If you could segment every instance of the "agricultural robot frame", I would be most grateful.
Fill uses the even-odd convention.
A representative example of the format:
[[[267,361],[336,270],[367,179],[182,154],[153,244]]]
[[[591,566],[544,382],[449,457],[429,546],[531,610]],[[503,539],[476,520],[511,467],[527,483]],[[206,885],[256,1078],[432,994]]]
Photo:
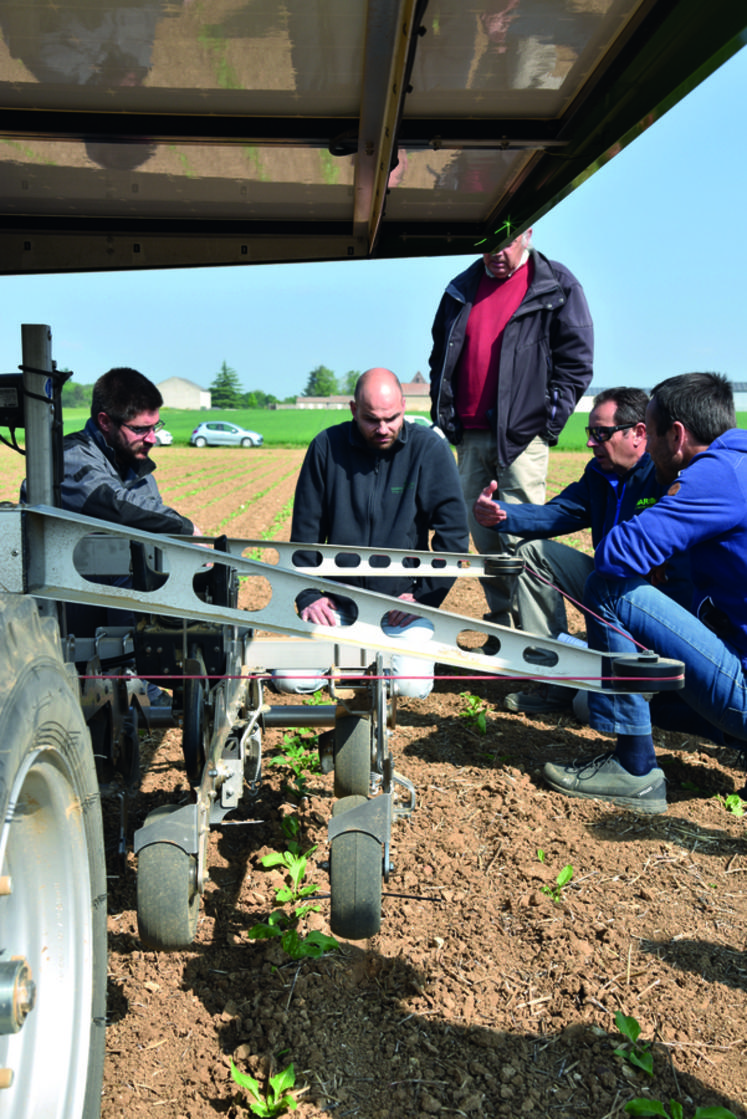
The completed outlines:
[[[302,588],[340,589],[327,581],[355,557],[357,575],[412,573],[413,567],[449,578],[518,573],[521,565],[509,558],[312,545],[239,539],[165,538],[65,512],[58,506],[62,458],[61,382],[51,357],[51,331],[42,324],[22,327],[22,374],[0,378],[0,427],[26,429],[27,503],[0,506],[0,828],[0,1105],[11,1119],[94,1119],[99,1115],[106,1014],[106,877],[100,799],[117,791],[122,807],[139,777],[139,726],[180,725],[192,800],[155,810],[135,833],[138,924],[144,945],[157,950],[186,948],[193,942],[208,869],[208,835],[261,784],[262,732],[271,727],[325,727],[336,800],[329,826],[332,933],[348,939],[369,938],[380,928],[382,883],[390,877],[392,822],[415,808],[415,789],[395,768],[390,745],[397,691],[388,666],[397,647],[381,629],[392,598],[352,587],[344,590],[358,612],[354,622],[333,630],[302,622],[293,604]],[[429,642],[407,654],[473,673],[556,680],[593,690],[652,691],[683,686],[683,665],[648,654],[617,658],[611,667],[599,653],[418,605],[434,632]],[[330,703],[317,706],[274,705],[266,681],[274,669],[316,670],[328,665]],[[262,580],[269,601],[254,611],[236,608],[239,579]],[[157,679],[173,692],[172,709],[150,708],[141,680]],[[125,625],[101,627],[78,621],[93,610],[123,610]],[[123,855],[127,832],[125,807],[121,809],[120,848]],[[256,627],[279,636],[257,638]],[[267,551],[276,562],[252,558]]]

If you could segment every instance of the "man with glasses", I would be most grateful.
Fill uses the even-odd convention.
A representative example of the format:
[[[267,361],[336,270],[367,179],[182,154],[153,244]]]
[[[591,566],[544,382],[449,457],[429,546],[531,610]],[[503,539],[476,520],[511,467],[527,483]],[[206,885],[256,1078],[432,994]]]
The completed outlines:
[[[637,517],[611,529],[595,552],[595,570],[586,583],[585,602],[590,609],[588,627],[590,646],[608,656],[635,653],[644,648],[685,663],[685,686],[683,690],[656,693],[649,703],[644,695],[606,691],[589,694],[590,725],[601,734],[617,736],[613,744],[605,741],[592,759],[544,765],[544,777],[553,789],[571,796],[602,800],[650,814],[666,812],[665,773],[658,767],[651,726],[684,733],[686,740],[700,737],[747,752],[747,469],[747,433],[737,428],[732,386],[725,376],[696,371],[668,378],[653,389],[646,415],[647,445],[659,482],[667,489],[660,501]],[[692,571],[693,594],[688,610],[664,597],[647,575],[677,554],[688,554]]]
[[[163,425],[159,418],[159,410],[163,402],[160,391],[147,377],[131,368],[114,368],[99,378],[94,385],[90,417],[83,430],[67,436],[64,441],[64,475],[61,491],[63,508],[89,516],[154,533],[201,535],[194,523],[163,503],[153,474],[156,465],[150,458],[150,451],[156,443],[156,433]]]
[[[61,501],[63,508],[105,521],[153,533],[188,535],[201,535],[199,527],[163,502],[153,475],[156,465],[150,458],[150,451],[156,443],[156,433],[163,425],[158,413],[163,401],[159,389],[144,375],[131,368],[114,368],[99,378],[93,388],[91,414],[83,430],[66,436],[63,442],[64,472],[61,488]],[[98,625],[128,625],[132,616],[123,611],[102,611],[95,607],[78,605],[68,607],[68,621],[72,630],[82,633],[93,632]],[[151,706],[167,707],[172,698],[152,681],[143,681]],[[129,579],[111,577],[119,585],[132,585]]]
[[[642,389],[621,387],[603,391],[595,397],[586,432],[592,457],[580,479],[568,486],[545,505],[501,503],[494,500],[496,485],[493,481],[480,493],[472,512],[483,527],[527,538],[515,553],[525,562],[525,569],[516,581],[516,607],[522,630],[557,639],[567,632],[565,600],[555,587],[580,603],[585,583],[594,568],[594,557],[550,538],[590,529],[594,549],[614,525],[626,521],[655,503],[667,489],[655,477],[654,463],[646,452],[646,409],[649,397]],[[545,683],[535,690],[508,694],[504,702],[508,710],[534,715],[572,710],[575,690]],[[652,575],[652,580],[680,601],[689,599],[689,581],[682,561]]]

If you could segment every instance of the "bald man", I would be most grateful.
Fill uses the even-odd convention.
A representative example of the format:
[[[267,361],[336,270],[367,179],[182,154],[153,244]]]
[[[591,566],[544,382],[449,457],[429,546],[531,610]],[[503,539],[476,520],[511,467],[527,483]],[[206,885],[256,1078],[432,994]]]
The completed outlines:
[[[296,486],[291,534],[292,541],[428,551],[431,531],[433,551],[468,552],[467,514],[453,453],[446,441],[426,426],[404,423],[405,402],[400,382],[392,371],[374,367],[359,377],[351,407],[352,419],[322,431],[310,444]],[[404,608],[389,611],[385,630],[406,643],[427,640],[432,628],[422,619],[415,619],[406,604],[439,607],[454,580],[422,576],[414,570],[412,576],[352,577],[339,581],[400,598]],[[333,627],[350,614],[350,600],[309,589],[298,596],[297,606],[303,620]],[[397,684],[398,694],[424,698],[432,689],[432,680],[406,678],[406,670],[427,676],[427,662],[412,657],[405,668],[401,657],[392,662],[393,672],[401,677]],[[310,681],[307,688],[294,690],[315,690]]]

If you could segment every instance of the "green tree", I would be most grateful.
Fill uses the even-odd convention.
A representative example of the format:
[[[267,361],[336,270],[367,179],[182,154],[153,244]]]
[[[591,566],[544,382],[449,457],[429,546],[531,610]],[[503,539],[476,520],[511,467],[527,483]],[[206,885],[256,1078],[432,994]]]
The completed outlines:
[[[351,370],[344,375],[341,384],[341,392],[353,395],[357,381],[360,376],[360,371]]]
[[[254,409],[265,409],[277,402],[277,398],[271,393],[267,393],[260,389],[256,389],[242,394],[241,401],[241,406],[245,408]]]
[[[62,398],[63,408],[90,408],[93,388],[92,384],[84,385],[70,380],[65,382],[62,388]],[[67,370],[62,370],[62,372],[67,372]]]
[[[216,375],[210,387],[211,395],[211,405],[215,408],[235,408],[241,405],[242,392],[238,374],[223,361],[220,371]]]
[[[338,387],[337,380],[333,372],[325,367],[321,365],[310,372],[305,390],[302,395],[309,397],[315,396],[322,397],[334,395],[338,393]]]

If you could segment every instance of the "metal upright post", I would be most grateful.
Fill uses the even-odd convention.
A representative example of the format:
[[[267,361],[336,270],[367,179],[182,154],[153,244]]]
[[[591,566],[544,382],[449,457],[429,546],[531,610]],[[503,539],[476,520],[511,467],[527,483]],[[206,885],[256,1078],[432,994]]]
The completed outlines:
[[[22,324],[22,348],[26,467],[26,500],[28,504],[53,506],[54,502],[53,402],[51,343],[51,328],[46,324]],[[39,614],[58,617],[57,605],[53,602],[38,600]]]
[[[51,332],[50,326],[38,324],[22,324],[22,339],[26,465],[26,501],[32,505],[53,505],[53,451],[52,432],[53,426]]]

